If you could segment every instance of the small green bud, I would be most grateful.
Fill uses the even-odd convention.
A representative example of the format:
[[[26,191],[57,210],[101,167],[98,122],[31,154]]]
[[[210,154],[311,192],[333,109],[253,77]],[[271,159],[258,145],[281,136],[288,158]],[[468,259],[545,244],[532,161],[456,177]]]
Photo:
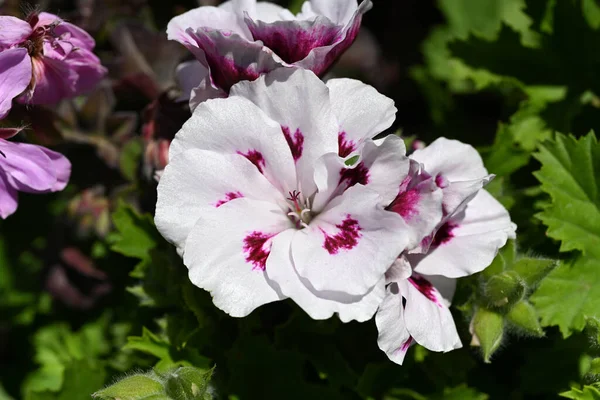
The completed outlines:
[[[105,400],[134,400],[141,399],[168,400],[168,398],[164,393],[164,388],[158,377],[153,373],[148,374],[128,376],[112,385],[93,394],[93,397]]]
[[[504,328],[504,319],[502,315],[484,308],[480,308],[476,311],[471,323],[471,332],[473,335],[472,345],[476,346],[480,346],[483,354],[484,362],[489,363],[492,355],[499,347],[503,338]]]
[[[517,273],[513,271],[506,271],[502,273],[491,277],[486,284],[484,295],[489,304],[494,307],[509,307],[522,299],[526,291],[526,286]]]
[[[538,316],[534,307],[529,302],[522,300],[513,306],[506,316],[509,321],[523,331],[534,336],[540,337],[544,334],[540,324]]]
[[[558,265],[557,260],[546,259],[524,258],[520,258],[510,269],[518,274],[528,287],[535,287],[542,279]]]
[[[169,374],[165,386],[167,395],[174,400],[202,400],[206,398],[206,393],[213,370],[208,371],[192,367],[181,367]]]

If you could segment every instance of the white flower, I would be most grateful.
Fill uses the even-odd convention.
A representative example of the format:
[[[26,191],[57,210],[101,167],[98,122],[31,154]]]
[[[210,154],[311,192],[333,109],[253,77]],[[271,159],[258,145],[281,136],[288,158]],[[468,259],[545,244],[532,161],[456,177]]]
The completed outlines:
[[[178,247],[194,284],[211,292],[215,305],[233,316],[245,316],[260,305],[290,297],[315,319],[325,319],[337,312],[343,321],[356,320],[370,319],[385,296],[385,271],[413,239],[412,229],[399,214],[383,209],[397,196],[398,188],[409,172],[409,163],[402,140],[392,135],[378,146],[370,139],[391,125],[396,110],[392,101],[362,83],[348,79],[332,80],[325,84],[311,71],[281,68],[252,82],[246,81],[233,85],[229,98],[208,100],[200,105],[172,142],[169,162],[159,183],[155,221],[160,232]],[[358,159],[351,167],[344,164],[356,155]],[[441,209],[441,198],[436,207]]]
[[[371,0],[364,0],[359,6],[356,0],[313,0],[304,2],[301,13],[294,15],[288,10],[272,3],[253,0],[230,0],[217,7],[206,6],[197,8],[172,19],[166,29],[169,39],[178,41],[187,47],[199,61],[193,66],[183,65],[178,72],[181,81],[185,81],[184,88],[195,88],[191,92],[190,105],[192,109],[205,99],[226,97],[231,87],[241,80],[253,80],[262,74],[283,66],[293,66],[311,70],[319,75],[323,75],[337,59],[354,41],[359,30],[363,14],[372,7]]]
[[[460,347],[461,343],[448,307],[454,291],[455,278],[471,275],[482,270],[491,264],[498,251],[510,237],[514,240],[516,227],[505,208],[482,188],[493,176],[489,175],[477,151],[470,146],[457,141],[440,138],[424,149],[415,151],[411,156],[411,161],[418,163],[427,171],[422,173],[434,179],[443,192],[443,217],[431,232],[419,244],[399,258],[386,273],[386,296],[377,313],[376,320],[379,332],[378,344],[393,362],[401,363],[411,343],[416,342],[431,350],[445,352]],[[420,193],[407,197],[420,199],[413,204],[424,204],[426,198]],[[393,202],[388,209],[399,211],[404,207],[395,207]],[[401,191],[399,198],[410,191]],[[415,215],[427,215],[421,212]]]

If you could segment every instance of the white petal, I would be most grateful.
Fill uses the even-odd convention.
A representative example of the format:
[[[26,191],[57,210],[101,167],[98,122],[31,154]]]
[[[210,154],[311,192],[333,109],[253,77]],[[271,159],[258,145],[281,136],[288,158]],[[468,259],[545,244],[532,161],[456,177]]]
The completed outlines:
[[[346,166],[343,159],[334,154],[328,154],[318,160],[315,166],[315,182],[319,190],[315,197],[313,206],[315,210],[319,211],[333,198],[340,195],[349,187],[360,184],[377,192],[381,197],[381,204],[387,206],[397,195],[400,184],[407,175],[409,169],[410,161],[405,155],[405,149],[404,142],[396,136],[388,136],[380,146],[375,145],[371,140],[367,141],[361,149],[359,160],[351,167]]]
[[[453,278],[448,278],[444,276],[438,275],[423,275],[423,277],[429,281],[438,291],[441,295],[443,299],[445,304],[449,307],[451,305],[453,297],[456,291],[457,279]]]
[[[344,292],[353,295],[364,295],[383,277],[385,272],[406,246],[405,224],[397,214],[383,210],[379,205],[379,196],[374,192],[360,185],[356,185],[329,203],[328,207],[312,221],[307,228],[299,231],[293,239],[292,248],[293,261],[299,274],[310,282],[316,290]]]
[[[253,103],[241,97],[230,97],[226,99],[215,99],[204,102],[197,107],[191,117],[183,126],[177,134],[170,147],[169,156],[171,160],[184,150],[194,148],[204,149],[226,154],[241,154],[250,159],[265,176],[271,182],[284,193],[296,189],[296,173],[291,151],[282,134],[280,126],[268,117]]]
[[[413,271],[411,266],[409,262],[403,254],[402,256],[398,257],[385,273],[386,284],[394,282],[399,282],[405,280],[411,276]]]
[[[290,246],[296,232],[290,230],[282,233],[274,239],[271,253],[267,263],[267,277],[276,282],[283,294],[293,300],[312,318],[318,320],[328,319],[336,312],[343,323],[353,320],[362,322],[371,319],[385,295],[385,286],[383,278],[364,296],[354,296],[341,292],[320,292],[314,289],[308,280],[300,277],[295,269],[291,255]]]
[[[449,182],[477,180],[488,175],[480,155],[472,146],[462,143],[456,140],[451,140],[444,138],[439,138],[423,149],[417,150],[409,157],[420,163],[424,164],[426,171],[434,177],[441,173]]]
[[[285,137],[292,150],[300,184],[299,190],[310,196],[317,189],[313,180],[314,165],[317,159],[327,153],[337,152],[337,123],[332,113],[329,98],[329,91],[325,84],[316,76],[312,72],[298,69],[284,68],[274,71],[252,82],[240,82],[231,89],[230,95],[244,97],[251,100],[272,119],[281,125],[281,136]]]
[[[312,10],[318,14],[323,15],[335,23],[343,25],[346,25],[358,8],[358,4],[357,0],[311,0]]]
[[[453,318],[440,293],[423,277],[414,275],[407,280],[400,283],[400,291],[406,300],[404,317],[407,330],[416,342],[430,350],[447,352],[462,347]]]
[[[506,209],[485,190],[481,190],[473,200],[468,204],[463,214],[449,220],[450,228],[444,227],[437,233],[431,248],[426,255],[409,255],[408,257],[416,272],[430,275],[441,275],[454,278],[470,275],[480,271],[490,265],[500,248],[505,245],[508,238],[514,238],[516,226],[511,222],[510,217]]]
[[[358,147],[359,143],[366,139],[370,139],[391,126],[394,121],[397,110],[394,104],[393,100],[379,93],[376,89],[357,80],[343,78],[345,79],[332,79],[326,82],[330,90],[330,95],[333,112],[337,118],[340,126],[340,142],[345,141],[349,147]],[[342,156],[348,155],[340,152]]]
[[[207,213],[211,213],[228,201],[240,197],[245,197],[262,200],[271,200],[274,204],[278,201],[285,201],[280,194],[258,171],[247,159],[238,155],[226,155],[204,150],[192,149],[180,154],[169,162],[161,177],[157,191],[158,198],[156,207],[155,220],[158,229],[165,238],[176,245],[180,251],[183,250],[187,237],[199,218]]]
[[[189,11],[175,17],[168,23],[167,30],[168,40],[175,40],[187,45],[198,47],[195,38],[189,33],[205,29],[218,30],[236,34],[248,40],[252,40],[252,37],[247,27],[241,21],[236,14],[224,8],[208,6],[204,6]]]
[[[217,307],[234,317],[244,317],[261,305],[285,298],[277,289],[268,282],[265,271],[266,263],[271,249],[273,237],[291,227],[291,223],[278,207],[266,202],[244,198],[230,201],[199,220],[192,230],[186,243],[184,261],[189,270],[190,280],[197,286],[210,292]]]
[[[381,350],[384,351],[391,361],[401,365],[411,344],[412,339],[406,327],[403,306],[402,296],[399,292],[399,288],[397,283],[392,283],[387,287],[386,295],[377,312],[375,319],[378,331],[378,345]]]
[[[270,22],[278,21],[282,19],[282,13],[289,12],[289,11],[282,7],[276,4],[268,2],[258,2],[256,5],[256,15],[249,15],[254,19],[262,21],[269,23]]]

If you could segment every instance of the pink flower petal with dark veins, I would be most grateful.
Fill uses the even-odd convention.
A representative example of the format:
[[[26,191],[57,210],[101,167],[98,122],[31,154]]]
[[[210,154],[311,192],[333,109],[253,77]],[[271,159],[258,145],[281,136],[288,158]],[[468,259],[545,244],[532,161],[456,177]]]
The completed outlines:
[[[293,64],[306,58],[311,51],[316,48],[333,45],[341,41],[343,37],[341,33],[343,27],[334,24],[325,17],[320,16],[312,20],[300,21],[296,20],[290,21],[277,21],[270,23],[266,23],[262,21],[254,21],[247,16],[245,20],[255,40],[260,40],[269,48],[275,52],[281,59],[289,64]]]

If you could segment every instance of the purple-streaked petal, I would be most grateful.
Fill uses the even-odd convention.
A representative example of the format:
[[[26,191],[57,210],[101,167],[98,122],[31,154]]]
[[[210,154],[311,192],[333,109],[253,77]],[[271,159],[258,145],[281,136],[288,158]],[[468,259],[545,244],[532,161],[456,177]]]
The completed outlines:
[[[281,125],[280,130],[288,143],[294,157],[300,188],[295,188],[307,195],[313,194],[316,188],[314,181],[314,167],[317,160],[326,153],[337,153],[337,123],[330,107],[329,92],[325,84],[313,73],[305,70],[286,68],[281,68],[261,77],[253,82],[240,82],[232,88],[230,95],[244,97],[252,101],[272,119]]]
[[[276,199],[281,196],[258,171],[255,166],[243,157],[236,155],[225,155],[210,151],[195,149],[191,149],[179,154],[171,159],[161,177],[157,191],[158,195],[155,218],[156,226],[165,238],[176,245],[180,251],[184,249],[186,239],[198,219],[204,215],[212,213],[229,201],[243,197],[262,200]]]
[[[356,185],[331,201],[325,210],[310,222],[309,226],[297,232],[292,244],[292,257],[298,274],[312,283],[315,290],[341,292],[359,296],[366,294],[381,278],[400,253],[405,249],[408,239],[405,234],[406,226],[398,215],[384,210],[378,205],[379,197],[377,193],[360,185]]]
[[[0,170],[0,216],[3,220],[15,212],[18,206],[18,193],[16,189],[9,183],[3,171]]]
[[[365,0],[360,5],[338,36],[338,40],[334,43],[329,45],[315,48],[302,60],[295,63],[296,66],[310,70],[320,76],[326,73],[332,65],[345,50],[347,50],[356,38],[362,21],[362,15],[371,8],[372,4],[370,0]]]
[[[358,148],[362,141],[373,138],[391,126],[394,121],[397,110],[393,100],[379,93],[376,89],[357,80],[345,78],[341,79],[332,79],[326,82],[330,91],[330,95],[333,112],[339,123],[339,130],[341,138],[340,144],[346,143],[346,150],[340,147],[340,155],[344,157],[350,153],[344,154],[349,150]],[[368,104],[367,108],[363,104]]]
[[[443,214],[443,210],[442,203],[444,194],[442,190],[438,187],[434,179],[426,173],[422,171],[422,166],[413,160],[411,160],[410,171],[400,186],[400,190],[392,202],[387,207],[388,210],[396,213],[401,216],[410,229],[408,233],[410,237],[408,248],[410,250],[418,246],[424,238],[430,235],[442,220]]]
[[[345,165],[344,160],[334,153],[327,154],[317,161],[315,167],[315,182],[319,190],[313,201],[313,210],[320,211],[334,197],[342,194],[347,188],[359,183],[377,192],[381,197],[381,204],[387,206],[397,195],[399,185],[407,175],[410,161],[405,155],[405,149],[404,142],[396,136],[388,136],[380,146],[376,146],[372,141],[367,142],[362,149],[359,160],[352,166]]]
[[[402,296],[400,292],[398,283],[394,282],[387,287],[386,295],[377,312],[375,320],[379,334],[378,337],[378,345],[381,350],[385,352],[389,359],[394,362],[401,365],[412,342],[412,339],[406,327]]]
[[[237,96],[233,96],[226,99],[213,99],[200,104],[189,119],[177,134],[170,147],[169,157],[173,159],[182,151],[195,148],[209,150],[225,154],[242,155],[249,159],[268,180],[284,194],[297,189],[296,185],[297,179],[291,151],[282,134],[280,126],[249,100]]]
[[[28,36],[32,33],[32,28],[27,22],[12,16],[0,16],[0,51],[4,47],[9,47],[13,45],[19,44],[26,40]]]
[[[248,17],[245,21],[249,28],[254,39],[261,41],[284,61],[289,64],[295,63],[305,59],[312,50],[319,47],[329,46],[339,42],[343,27],[333,23],[326,18],[320,16],[314,19],[302,21],[277,21],[269,23],[261,21],[255,21]]]
[[[417,343],[432,351],[447,352],[462,347],[452,315],[439,291],[425,278],[414,273],[411,278],[400,283],[399,288],[406,301],[404,312],[404,318],[407,330]]]
[[[510,217],[506,209],[485,190],[481,190],[473,200],[469,202],[463,213],[452,218],[438,230],[428,253],[424,255],[407,255],[416,272],[429,275],[439,275],[454,278],[470,275],[480,271],[490,265],[500,248],[505,245],[507,239],[515,237],[516,226],[511,222]]]
[[[57,182],[57,178],[54,161],[41,149],[43,147],[24,143],[15,143],[4,140],[0,140],[0,150],[5,155],[0,157],[0,168],[2,168],[10,185],[19,190],[31,193],[40,193],[52,191]]]
[[[224,31],[208,29],[200,29],[194,33],[190,33],[196,44],[197,48],[189,47],[199,61],[203,63],[209,68],[212,81],[216,87],[228,92],[233,85],[241,81],[252,81],[258,78],[259,76],[282,66],[281,62],[276,59],[272,51],[263,46],[261,42],[252,42],[235,34],[225,34]]]
[[[39,146],[39,149],[45,153],[50,159],[53,165],[54,172],[56,177],[56,181],[54,185],[49,189],[53,192],[63,190],[66,186],[70,178],[71,172],[71,164],[69,160],[63,155],[57,152],[48,149],[42,146]]]
[[[0,93],[3,93],[0,97],[0,119],[5,118],[12,106],[12,100],[23,92],[28,86],[32,78],[32,66],[31,59],[26,49],[22,48],[15,48],[0,52]]]
[[[293,300],[312,318],[317,320],[328,319],[336,312],[343,323],[353,320],[361,322],[369,320],[375,313],[385,294],[384,280],[382,278],[365,296],[353,296],[343,292],[320,292],[314,289],[309,281],[299,276],[293,264],[290,249],[291,242],[295,234],[293,229],[280,234],[274,239],[266,270],[268,278],[276,282],[283,294]]]
[[[270,284],[266,275],[267,261],[271,253],[274,239],[279,234],[292,227],[291,221],[279,208],[271,203],[239,197],[227,203],[202,217],[192,229],[186,243],[183,263],[188,267],[190,280],[197,286],[209,291],[216,306],[230,315],[236,317],[246,316],[256,308],[264,304],[279,300],[284,298],[275,285]]]

